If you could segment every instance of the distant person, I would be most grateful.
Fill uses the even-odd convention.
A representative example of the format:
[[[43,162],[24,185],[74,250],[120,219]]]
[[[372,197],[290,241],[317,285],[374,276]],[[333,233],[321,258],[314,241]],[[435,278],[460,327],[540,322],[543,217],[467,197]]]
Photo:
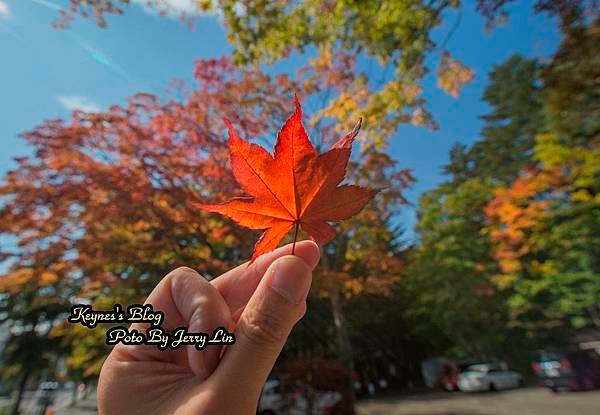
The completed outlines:
[[[370,381],[367,385],[367,390],[370,397],[373,397],[375,394],[375,385],[371,382]]]
[[[378,385],[380,390],[385,393],[386,392],[388,387],[388,383],[386,379],[382,377],[378,380]]]

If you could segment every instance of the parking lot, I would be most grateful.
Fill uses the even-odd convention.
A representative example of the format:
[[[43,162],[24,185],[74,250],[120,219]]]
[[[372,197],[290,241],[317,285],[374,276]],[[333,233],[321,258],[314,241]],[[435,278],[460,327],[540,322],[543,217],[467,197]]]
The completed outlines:
[[[358,413],[362,415],[596,415],[600,414],[600,391],[555,394],[544,388],[528,388],[499,392],[466,394],[462,393],[431,393],[419,395],[410,395],[399,397],[359,402]]]

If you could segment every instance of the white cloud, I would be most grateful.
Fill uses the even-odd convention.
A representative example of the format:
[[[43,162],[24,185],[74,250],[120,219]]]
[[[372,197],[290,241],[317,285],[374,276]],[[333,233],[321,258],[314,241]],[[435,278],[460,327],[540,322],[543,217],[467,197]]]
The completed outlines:
[[[76,110],[80,110],[86,112],[97,112],[101,111],[100,106],[86,97],[82,96],[57,96],[56,99],[64,108],[70,111]]]
[[[4,18],[5,19],[9,17],[10,17],[11,14],[10,9],[8,5],[5,1],[0,0],[0,18]]]

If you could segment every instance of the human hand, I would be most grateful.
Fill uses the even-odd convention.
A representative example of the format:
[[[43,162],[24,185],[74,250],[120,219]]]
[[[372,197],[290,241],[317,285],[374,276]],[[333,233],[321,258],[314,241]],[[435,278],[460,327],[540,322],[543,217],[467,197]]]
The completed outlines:
[[[260,257],[250,266],[243,264],[209,282],[190,268],[182,267],[171,272],[156,286],[145,302],[164,314],[163,328],[169,332],[180,326],[188,327],[188,332],[203,332],[211,334],[219,326],[227,328],[235,326],[236,343],[228,347],[224,355],[220,358],[221,347],[208,346],[200,352],[192,345],[161,351],[150,345],[116,345],[103,365],[99,379],[97,399],[100,414],[255,414],[262,387],[293,327],[306,311],[306,299],[312,280],[312,272],[319,260],[319,247],[311,241],[296,242],[295,256],[290,255],[293,246],[288,245]],[[130,327],[143,333],[149,325],[135,323]]]

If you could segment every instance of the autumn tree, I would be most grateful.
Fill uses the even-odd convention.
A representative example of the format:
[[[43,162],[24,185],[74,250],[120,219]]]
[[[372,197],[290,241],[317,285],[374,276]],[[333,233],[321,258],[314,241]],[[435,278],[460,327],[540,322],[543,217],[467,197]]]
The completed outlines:
[[[514,57],[492,72],[490,84],[484,95],[494,110],[484,117],[483,139],[468,147],[456,146],[451,153],[451,162],[446,168],[450,180],[422,196],[420,201],[418,231],[422,241],[415,247],[405,282],[421,298],[409,311],[439,324],[446,333],[453,333],[454,352],[492,355],[551,343],[558,344],[568,339],[565,331],[597,325],[598,308],[597,232],[597,214],[598,161],[597,157],[598,113],[593,91],[597,88],[597,60],[594,51],[598,38],[597,21],[581,14],[577,19],[570,15],[569,23],[562,26],[564,38],[558,51],[547,64]]]
[[[327,352],[323,353],[322,346],[334,351],[333,356],[339,356],[350,374],[357,368],[355,362],[373,351],[360,340],[365,338],[352,316],[353,305],[373,298],[390,300],[395,285],[399,283],[400,271],[404,265],[401,255],[401,228],[397,222],[399,213],[407,203],[403,193],[414,181],[410,171],[401,167],[386,151],[387,138],[381,141],[381,134],[388,138],[393,131],[381,130],[373,134],[373,129],[366,128],[357,138],[361,146],[360,151],[350,162],[348,168],[348,182],[384,190],[355,217],[336,225],[337,237],[323,248],[321,265],[316,271],[312,291],[313,297],[326,300],[329,306],[324,308],[332,314],[328,324],[333,324],[334,332],[329,331],[333,344],[323,345],[315,331],[307,328],[310,338],[317,341],[317,349],[305,343],[300,355],[327,356]],[[309,69],[300,71],[301,86],[310,91],[317,102],[328,102],[322,97],[330,95],[338,82],[344,85],[352,81],[355,60],[339,53],[326,56],[320,56],[311,61]],[[327,148],[332,138],[341,133],[337,117],[328,117],[326,109],[322,116],[313,117],[310,122],[314,127],[313,137],[317,138],[318,147]],[[372,322],[377,318],[375,314],[364,317]],[[368,127],[375,119],[367,117],[365,121]],[[367,358],[361,360],[368,365],[374,363]],[[348,389],[352,392],[352,381],[348,378]],[[292,336],[292,349],[295,340],[301,336]],[[308,326],[312,322],[307,320],[302,326]],[[381,346],[385,348],[387,343],[382,342]],[[322,315],[314,317],[322,320]]]
[[[132,97],[125,106],[113,106],[103,113],[74,112],[71,121],[50,120],[22,136],[34,148],[33,156],[17,158],[18,167],[6,173],[0,190],[3,199],[1,233],[15,238],[17,249],[7,253],[8,270],[0,281],[3,316],[15,328],[8,344],[17,343],[23,331],[43,340],[70,345],[72,354],[67,361],[78,378],[87,379],[98,372],[107,349],[102,343],[81,340],[90,334],[85,331],[64,331],[60,322],[72,303],[84,300],[104,309],[108,302],[127,304],[141,301],[164,275],[178,265],[189,265],[208,276],[215,276],[248,256],[253,239],[247,232],[227,222],[209,218],[190,206],[189,202],[210,195],[236,193],[229,168],[221,118],[225,114],[250,136],[259,137],[273,129],[272,122],[281,120],[287,112],[291,88],[284,76],[274,80],[256,70],[238,71],[225,59],[199,61],[196,66],[196,88],[185,92],[183,101],[163,100],[143,94]],[[15,348],[8,362],[16,364],[20,355],[27,363],[25,348]],[[42,346],[31,343],[33,350]]]
[[[316,279],[313,290],[315,294],[329,300],[337,336],[338,348],[341,358],[352,372],[355,368],[355,360],[364,354],[365,348],[355,347],[356,341],[365,336],[353,329],[353,323],[347,320],[353,303],[371,296],[380,297],[390,297],[394,286],[399,282],[400,270],[405,266],[400,256],[401,234],[396,226],[397,215],[406,203],[403,191],[414,182],[410,172],[402,168],[388,155],[372,147],[361,154],[360,160],[356,160],[351,167],[351,176],[354,182],[385,189],[374,201],[355,217],[338,225],[340,231],[338,237],[324,248],[321,268],[316,271]],[[375,320],[375,314],[369,316]],[[349,378],[350,391],[352,384]]]
[[[485,209],[490,222],[490,234],[501,269],[495,279],[498,286],[510,294],[509,304],[515,324],[523,325],[531,332],[548,337],[566,338],[561,331],[600,326],[599,252],[599,223],[600,149],[599,145],[600,121],[596,96],[599,63],[596,51],[600,33],[599,20],[588,22],[581,20],[579,24],[568,29],[558,51],[543,73],[545,126],[543,133],[538,135],[530,165],[511,183],[495,192],[495,197]]]
[[[490,84],[485,88],[484,97],[491,107],[491,112],[483,116],[485,123],[481,131],[482,139],[469,147],[456,145],[450,153],[450,163],[444,168],[449,177],[446,182],[422,195],[419,201],[417,231],[421,241],[412,250],[404,281],[405,289],[411,293],[406,314],[423,322],[420,331],[427,330],[427,326],[437,327],[437,331],[429,331],[434,342],[453,354],[467,356],[493,357],[506,348],[506,341],[517,342],[519,338],[505,323],[507,319],[506,295],[498,292],[491,279],[498,269],[489,238],[485,233],[487,223],[484,208],[494,195],[494,189],[513,180],[528,162],[541,121],[541,109],[539,79],[541,67],[537,62],[514,55],[505,62],[490,71]]]

